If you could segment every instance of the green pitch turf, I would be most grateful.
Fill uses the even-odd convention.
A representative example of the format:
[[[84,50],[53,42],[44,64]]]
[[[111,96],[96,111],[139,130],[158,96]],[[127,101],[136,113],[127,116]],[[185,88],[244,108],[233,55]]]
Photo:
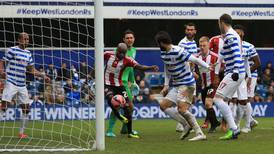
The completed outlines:
[[[175,132],[176,121],[171,120],[140,120],[134,121],[134,129],[140,133],[141,139],[131,139],[124,135],[119,134],[120,123],[118,121],[115,131],[117,138],[106,138],[106,150],[103,152],[94,151],[88,152],[76,152],[80,154],[84,153],[107,154],[180,154],[232,154],[274,154],[274,118],[256,118],[259,122],[259,126],[255,128],[255,130],[248,134],[241,134],[237,140],[221,141],[217,139],[225,133],[218,129],[217,133],[211,134],[206,134],[207,130],[204,131],[208,138],[206,141],[190,142],[186,140],[179,140],[180,133]],[[44,129],[55,129],[59,132],[63,132],[63,138],[58,133],[49,135],[46,133],[38,130],[43,126],[36,122],[35,127],[37,127],[36,131],[30,131],[33,136],[49,139],[61,139],[64,141],[70,139],[66,134],[72,133],[72,136],[79,136],[84,140],[90,137],[86,132],[82,134],[78,132],[79,128],[91,128],[93,124],[87,125],[77,126],[77,122],[73,122],[75,128],[71,129],[69,127],[53,126],[49,124],[44,125]],[[2,124],[0,121],[0,134],[1,138],[0,143],[1,144],[0,148],[3,148],[3,142],[7,142],[21,144],[38,144],[39,140],[34,140],[30,142],[23,141],[19,142],[17,138],[9,139],[3,138],[3,131]],[[19,130],[9,129],[5,129],[5,134],[9,132],[10,134],[17,133],[13,131],[17,131]],[[75,137],[73,140],[74,144],[78,145],[84,143],[77,141]],[[51,142],[53,143],[45,142],[50,146],[58,144],[58,142]],[[59,152],[48,152],[54,154],[61,153]],[[39,145],[46,143],[41,141],[40,141]],[[72,122],[66,122],[67,126]],[[68,153],[77,153],[75,152],[65,152]],[[20,152],[24,154],[28,152]],[[189,136],[192,137],[194,133]],[[45,151],[40,153],[46,153]]]

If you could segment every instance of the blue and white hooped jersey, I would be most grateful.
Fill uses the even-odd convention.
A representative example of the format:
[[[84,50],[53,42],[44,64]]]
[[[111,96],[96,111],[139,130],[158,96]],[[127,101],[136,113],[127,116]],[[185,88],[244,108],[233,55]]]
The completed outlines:
[[[196,44],[195,40],[190,41],[190,40],[187,39],[187,37],[184,37],[178,44],[179,47],[183,48],[188,52],[191,54],[197,54],[198,52],[197,44]]]
[[[191,71],[190,66],[188,60],[191,55],[191,54],[185,51],[184,48],[183,48],[176,46],[172,46],[171,50],[167,52],[165,51],[161,51],[161,58],[165,64],[167,73],[170,79],[170,85],[175,87],[177,86],[186,85],[188,86],[196,84],[195,80]]]
[[[253,57],[258,55],[256,50],[253,44],[250,43],[245,41],[242,41],[242,48],[244,52],[246,57],[249,61],[250,66],[251,68],[254,64],[254,62],[250,59]],[[257,78],[258,77],[258,73],[256,69],[255,71],[251,73],[251,77]]]
[[[231,27],[225,35],[224,39],[224,43],[223,50],[221,50],[220,55],[223,57],[225,65],[225,74],[231,73],[235,73],[244,74],[246,73],[244,64],[244,60],[242,56],[242,49],[241,40],[238,34],[237,34]]]
[[[21,87],[26,86],[26,72],[27,66],[32,65],[34,65],[30,50],[25,50],[21,49],[17,46],[14,47],[12,47],[7,50],[3,58],[6,62],[7,66],[6,67],[6,72],[7,76],[6,81],[11,83],[17,86]]]

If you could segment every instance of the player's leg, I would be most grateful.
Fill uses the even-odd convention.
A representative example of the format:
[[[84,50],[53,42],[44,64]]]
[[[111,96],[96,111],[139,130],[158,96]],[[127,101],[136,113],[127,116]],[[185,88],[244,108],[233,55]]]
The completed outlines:
[[[190,126],[191,127],[193,128],[196,134],[197,135],[193,138],[188,140],[190,141],[205,140],[206,138],[206,137],[202,131],[195,117],[189,110],[190,107],[192,103],[194,91],[195,91],[195,86],[180,86],[178,90],[177,99],[179,113],[184,117]]]
[[[201,96],[203,105],[204,104],[206,111],[206,117],[203,124],[202,124],[201,128],[207,129],[208,127],[208,123],[210,122],[209,117],[210,111],[207,107],[206,103],[206,99],[208,90],[208,87],[205,88],[204,87],[201,91]],[[212,126],[212,123],[211,124]]]
[[[0,121],[5,120],[5,111],[6,113],[8,103],[10,103],[11,102],[13,97],[16,95],[17,91],[16,85],[15,87],[13,84],[12,84],[8,82],[6,82],[4,88],[2,95],[2,100],[0,104]]]
[[[21,117],[20,119],[21,123],[19,131],[19,138],[26,138],[28,137],[24,132],[25,129],[29,120],[30,105],[28,105],[32,102],[31,101],[29,98],[28,92],[26,87],[18,87],[19,91],[18,92],[18,101],[20,104],[22,111]]]
[[[227,102],[224,101],[225,98],[231,98],[234,93],[237,89],[244,77],[243,75],[240,75],[238,81],[233,81],[231,77],[231,74],[227,74],[221,82],[217,89],[216,95],[214,97],[213,101],[217,107],[218,107],[224,118],[228,124],[229,129],[226,134],[226,135],[220,138],[221,139],[228,139],[237,138],[237,136],[239,133],[239,131],[233,117],[232,112],[229,107]]]
[[[175,107],[177,98],[177,90],[176,88],[172,88],[168,93],[164,99],[159,103],[160,105],[160,109],[168,115],[179,123],[184,127],[187,128],[184,130],[190,130],[190,127],[186,120],[182,117],[178,111],[177,107]]]
[[[243,117],[244,113],[246,113],[247,107],[247,87],[246,80],[243,80],[237,90],[238,102],[237,110],[236,113],[237,113],[235,118],[235,122],[238,127],[240,126],[240,122]]]
[[[114,86],[109,86],[105,85],[105,95],[108,105],[111,107],[112,111],[112,112],[114,115],[116,117],[124,123],[127,123],[128,121],[128,119],[119,113],[119,108],[116,108],[112,105],[111,100],[113,96],[117,94],[117,91]],[[112,132],[108,132],[107,131],[106,136],[111,137],[115,137],[116,135]]]
[[[211,97],[207,97],[205,101],[205,105],[207,109],[208,114],[208,118],[210,122],[211,126],[208,132],[208,133],[212,133],[215,132],[217,127],[220,126],[220,122],[217,119],[215,111],[213,107],[213,98]]]
[[[108,125],[109,123],[107,130],[106,136],[110,137],[114,137],[117,136],[113,133],[113,129],[115,124],[117,120],[117,119],[113,111],[111,111],[110,118],[109,117],[109,121]]]
[[[242,130],[241,131],[245,133],[248,133],[253,128],[257,126],[258,124],[258,123],[254,118],[253,120],[252,113],[252,109],[250,101],[251,101],[254,96],[255,89],[257,81],[257,78],[251,78],[251,84],[249,88],[247,89],[248,101],[246,106],[247,106],[246,112],[244,114],[244,118],[246,122]]]

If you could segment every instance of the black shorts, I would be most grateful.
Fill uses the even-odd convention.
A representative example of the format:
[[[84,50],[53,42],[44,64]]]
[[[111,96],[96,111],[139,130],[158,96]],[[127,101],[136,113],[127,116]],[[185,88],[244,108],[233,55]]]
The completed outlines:
[[[211,86],[204,88],[201,90],[202,101],[204,105],[205,103],[206,98],[213,98],[216,92],[216,89]]]
[[[127,100],[128,97],[127,96],[126,90],[125,90],[124,86],[119,86],[119,87],[107,85],[106,84],[104,88],[105,96],[107,99],[109,95],[113,95],[113,96],[117,95],[121,95]]]

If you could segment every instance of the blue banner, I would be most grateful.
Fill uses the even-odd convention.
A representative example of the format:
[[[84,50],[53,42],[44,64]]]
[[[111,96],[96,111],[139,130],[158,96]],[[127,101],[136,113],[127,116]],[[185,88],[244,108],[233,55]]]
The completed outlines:
[[[95,119],[95,109],[94,105],[82,104],[77,105],[73,106],[56,105],[48,105],[33,103],[31,107],[30,118],[32,120],[69,120],[76,119],[74,120],[80,119],[84,120],[91,119]],[[170,118],[165,113],[161,111],[159,105],[156,103],[151,103],[149,104],[136,104],[134,109],[133,118],[136,119],[161,119]],[[252,115],[256,117],[274,117],[274,103],[252,103],[253,111]],[[20,119],[21,109],[17,107],[9,107],[5,114],[5,120],[9,121],[16,120]],[[193,114],[198,118],[204,118],[206,114],[206,111],[201,103],[196,103],[191,109]],[[111,109],[106,105],[105,112],[105,118],[107,119],[111,113]],[[220,117],[221,115],[219,110],[214,107],[217,116]]]

